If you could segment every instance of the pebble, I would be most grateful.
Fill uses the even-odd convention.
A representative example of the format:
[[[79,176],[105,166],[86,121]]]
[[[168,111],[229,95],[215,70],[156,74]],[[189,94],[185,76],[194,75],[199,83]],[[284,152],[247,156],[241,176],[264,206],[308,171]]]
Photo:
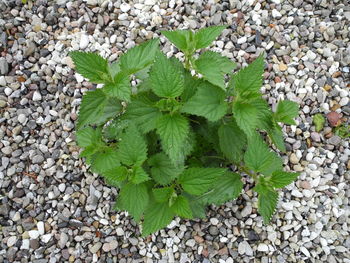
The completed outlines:
[[[270,250],[269,249],[267,245],[263,243],[260,243],[258,246],[257,250],[262,252],[266,252]]]
[[[81,37],[79,45],[80,49],[84,49],[88,47],[89,43],[89,39],[88,35],[84,34],[81,36]]]
[[[29,237],[32,239],[37,239],[38,238],[40,234],[39,231],[35,230],[30,230],[29,232],[28,230]]]
[[[8,247],[11,247],[15,245],[17,241],[17,237],[16,236],[12,236],[7,239],[7,243],[6,243]]]
[[[243,241],[239,243],[238,248],[238,253],[242,255],[253,256],[253,251],[251,247],[247,241]]]
[[[103,251],[107,252],[117,249],[118,245],[118,241],[114,240],[111,241],[111,242],[103,244],[102,249]]]
[[[32,100],[35,101],[41,101],[42,99],[42,98],[41,94],[37,91],[36,90],[33,94]]]
[[[92,245],[89,249],[89,251],[93,254],[97,253],[100,249],[102,247],[102,243],[100,242],[95,243],[93,246]]]

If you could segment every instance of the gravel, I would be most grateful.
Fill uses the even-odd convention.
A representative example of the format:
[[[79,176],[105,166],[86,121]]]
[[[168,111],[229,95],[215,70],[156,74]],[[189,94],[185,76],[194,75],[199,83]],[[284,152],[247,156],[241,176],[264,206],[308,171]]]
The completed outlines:
[[[349,206],[350,154],[349,139],[343,139],[333,132],[338,122],[349,124],[350,105],[349,98],[350,59],[349,30],[350,10],[347,1],[335,0],[306,1],[264,0],[197,1],[179,0],[160,1],[152,0],[125,1],[85,0],[30,1],[25,5],[19,0],[5,0],[0,6],[0,188],[1,192],[0,205],[1,235],[0,262],[31,262],[35,263],[58,262],[207,262],[310,262],[350,263],[350,210]],[[215,24],[228,24],[227,28],[211,48],[233,59],[241,67],[252,61],[260,52],[266,52],[267,62],[262,90],[273,109],[279,99],[289,99],[298,102],[301,108],[295,125],[283,127],[287,150],[284,160],[285,169],[302,173],[297,181],[281,191],[279,208],[270,225],[265,225],[257,212],[257,197],[248,187],[241,197],[220,207],[212,206],[207,210],[207,219],[183,220],[175,219],[170,225],[151,237],[141,238],[137,224],[124,212],[116,212],[112,209],[117,190],[106,185],[100,177],[91,173],[79,155],[79,150],[75,143],[75,125],[81,97],[92,85],[74,71],[68,52],[72,50],[96,51],[113,62],[123,52],[136,44],[160,35],[161,30],[188,28],[196,29]],[[318,113],[326,116],[338,116],[336,121],[326,122],[324,129],[317,133],[311,117]],[[163,51],[170,56],[179,51],[161,37]]]

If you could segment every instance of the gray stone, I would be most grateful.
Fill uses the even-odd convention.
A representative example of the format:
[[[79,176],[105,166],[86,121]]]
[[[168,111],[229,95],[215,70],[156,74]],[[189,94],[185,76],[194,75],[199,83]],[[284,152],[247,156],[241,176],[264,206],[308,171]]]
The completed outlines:
[[[8,63],[4,57],[1,57],[0,60],[0,74],[2,75],[6,75],[9,71],[9,67]]]
[[[332,145],[335,145],[336,146],[340,144],[342,140],[341,137],[334,135],[336,136],[332,136],[329,140],[328,138],[328,143]]]

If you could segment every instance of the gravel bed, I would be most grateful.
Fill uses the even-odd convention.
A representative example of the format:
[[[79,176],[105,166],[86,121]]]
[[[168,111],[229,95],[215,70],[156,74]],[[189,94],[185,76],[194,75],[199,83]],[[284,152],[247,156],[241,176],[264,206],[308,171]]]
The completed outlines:
[[[23,5],[20,0],[0,0],[0,197],[0,262],[42,263],[67,262],[120,262],[204,262],[232,263],[237,262],[307,262],[350,263],[350,257],[350,181],[349,141],[336,136],[328,125],[320,132],[316,132],[311,117],[317,113],[326,114],[333,110],[341,114],[342,122],[349,122],[350,108],[350,3],[345,0],[234,0],[227,1],[177,0],[164,1],[136,0],[131,2],[91,0],[35,0]],[[296,126],[284,127],[288,152],[284,159],[286,169],[302,172],[300,178],[281,193],[278,212],[270,225],[265,226],[257,212],[255,195],[249,189],[237,200],[218,207],[211,207],[205,220],[174,220],[168,227],[145,239],[140,238],[137,225],[124,212],[116,213],[111,209],[118,190],[107,186],[98,175],[90,173],[79,156],[79,149],[75,143],[75,123],[82,94],[93,86],[73,70],[72,61],[66,56],[70,50],[98,51],[113,62],[122,52],[147,39],[159,36],[162,29],[198,28],[218,24],[230,25],[212,47],[236,61],[239,66],[244,66],[262,51],[266,52],[268,63],[263,90],[269,103],[274,107],[279,98],[286,98],[300,103],[300,113]],[[161,37],[164,52],[170,55],[178,51]]]

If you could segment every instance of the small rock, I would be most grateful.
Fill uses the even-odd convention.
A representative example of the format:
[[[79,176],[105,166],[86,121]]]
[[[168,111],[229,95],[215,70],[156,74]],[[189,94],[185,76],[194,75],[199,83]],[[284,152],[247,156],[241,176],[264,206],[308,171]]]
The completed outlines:
[[[258,246],[257,250],[262,252],[266,252],[270,250],[269,249],[267,245],[263,243],[260,243]]]
[[[4,57],[1,57],[0,60],[0,74],[3,75],[7,75],[8,71],[9,73],[9,68],[8,63]]]
[[[41,101],[42,97],[40,93],[37,91],[36,90],[33,94],[32,100],[35,101]]]
[[[120,10],[123,12],[128,12],[130,9],[131,8],[129,4],[125,3],[122,3],[120,6]]]
[[[12,236],[8,238],[7,243],[6,243],[8,247],[12,247],[17,241],[17,237],[16,236]]]
[[[187,240],[185,244],[187,245],[185,246],[194,247],[195,243],[196,243],[194,239],[191,239]]]
[[[101,242],[97,242],[97,243],[90,247],[89,249],[92,254],[94,254],[98,252],[102,246],[102,243]]]
[[[244,255],[244,254],[249,256],[253,256],[253,251],[251,247],[247,241],[243,241],[239,243],[238,248],[238,253],[242,255]]]
[[[40,235],[38,231],[36,230],[31,230],[27,232],[29,233],[28,234],[31,239],[37,239],[39,236]]]
[[[79,47],[81,48],[79,49],[85,49],[89,44],[89,39],[88,35],[84,34],[81,36]]]
[[[342,140],[341,137],[334,135],[336,136],[332,136],[329,140],[328,138],[328,143],[332,145],[335,145],[336,146],[340,144]]]
[[[287,70],[288,68],[286,64],[282,63],[280,63],[279,66],[279,70],[282,71],[282,72]]]
[[[278,18],[282,17],[282,15],[278,10],[274,9],[272,11],[272,15],[274,18]]]
[[[124,230],[120,227],[119,226],[116,230],[116,234],[119,236],[123,236],[124,234]]]
[[[327,119],[330,125],[330,126],[335,127],[340,125],[341,123],[341,115],[339,113],[335,112],[331,112],[327,114]]]
[[[290,162],[293,164],[298,164],[299,162],[299,158],[295,155],[297,154],[293,153],[290,155]]]
[[[116,240],[112,240],[111,242],[103,244],[102,249],[104,250],[102,251],[108,252],[114,250],[118,247],[118,241]]]

